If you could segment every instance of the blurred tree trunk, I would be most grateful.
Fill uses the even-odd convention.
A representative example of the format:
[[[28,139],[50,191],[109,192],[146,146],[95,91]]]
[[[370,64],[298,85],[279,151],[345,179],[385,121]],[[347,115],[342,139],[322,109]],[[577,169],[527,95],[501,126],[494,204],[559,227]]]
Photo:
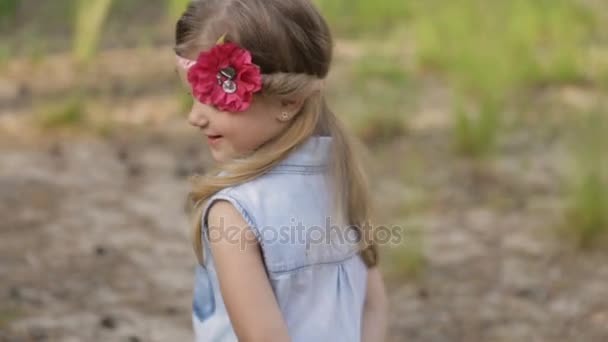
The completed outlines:
[[[78,0],[75,25],[73,45],[73,55],[76,61],[82,63],[86,63],[94,56],[98,46],[104,22],[108,15],[113,0]]]

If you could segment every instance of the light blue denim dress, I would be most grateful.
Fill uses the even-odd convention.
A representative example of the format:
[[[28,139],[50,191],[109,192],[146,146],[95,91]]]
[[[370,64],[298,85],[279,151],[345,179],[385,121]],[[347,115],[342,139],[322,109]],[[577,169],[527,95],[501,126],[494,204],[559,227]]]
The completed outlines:
[[[315,341],[348,342],[360,341],[362,315],[366,289],[367,269],[356,247],[356,236],[335,227],[340,223],[332,221],[330,210],[331,192],[326,173],[332,140],[329,136],[310,136],[308,140],[268,173],[249,182],[225,189],[212,196],[202,214],[203,226],[204,266],[197,266],[193,304],[193,324],[196,342],[220,342],[237,340],[223,302],[211,252],[206,222],[209,207],[215,200],[226,200],[232,203],[253,230],[262,249],[263,259],[271,285],[289,332],[292,341],[301,342]],[[247,285],[243,284],[244,292]]]

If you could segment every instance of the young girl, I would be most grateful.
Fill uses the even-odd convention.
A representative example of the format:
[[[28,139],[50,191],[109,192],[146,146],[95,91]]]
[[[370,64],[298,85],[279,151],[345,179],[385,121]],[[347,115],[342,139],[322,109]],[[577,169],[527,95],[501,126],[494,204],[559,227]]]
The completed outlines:
[[[193,305],[193,319],[196,341],[384,341],[387,319],[384,286],[377,264],[377,252],[369,222],[370,203],[366,179],[356,152],[355,142],[327,106],[324,97],[324,82],[329,70],[332,54],[332,40],[327,24],[310,0],[197,0],[192,2],[176,25],[177,68],[183,82],[195,100],[188,119],[207,141],[218,169],[196,178],[191,197],[195,215],[194,244],[198,260]]]

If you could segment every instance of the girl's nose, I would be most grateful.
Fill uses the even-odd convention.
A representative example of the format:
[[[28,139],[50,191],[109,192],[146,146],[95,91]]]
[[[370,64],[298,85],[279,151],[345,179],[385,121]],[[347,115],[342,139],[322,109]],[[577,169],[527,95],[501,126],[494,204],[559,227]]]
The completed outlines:
[[[208,119],[206,114],[201,110],[193,106],[193,107],[188,116],[188,121],[191,125],[196,127],[203,128],[208,124]]]

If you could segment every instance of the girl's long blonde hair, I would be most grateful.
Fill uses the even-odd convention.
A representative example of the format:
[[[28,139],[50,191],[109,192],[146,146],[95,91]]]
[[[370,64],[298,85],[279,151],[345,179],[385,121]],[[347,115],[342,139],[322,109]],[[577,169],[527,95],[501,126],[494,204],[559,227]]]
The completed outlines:
[[[272,169],[303,143],[312,135],[332,136],[332,148],[329,168],[333,186],[334,214],[346,219],[348,225],[357,227],[361,237],[360,249],[363,259],[369,268],[377,264],[377,250],[370,221],[372,206],[368,180],[364,168],[362,147],[329,108],[320,85],[327,76],[331,64],[333,43],[328,25],[310,0],[194,0],[176,24],[176,53],[185,57],[210,48],[220,36],[225,35],[225,40],[234,42],[251,52],[254,63],[260,66],[263,76],[263,90],[258,96],[270,96],[289,99],[300,95],[306,98],[300,111],[281,134],[262,146],[247,158],[218,166],[215,170],[193,178],[193,189],[189,196],[190,210],[193,216],[193,243],[198,262],[203,263],[203,249],[201,235],[201,214],[207,200],[222,189],[255,179]],[[227,172],[221,176],[217,175],[223,171]]]

